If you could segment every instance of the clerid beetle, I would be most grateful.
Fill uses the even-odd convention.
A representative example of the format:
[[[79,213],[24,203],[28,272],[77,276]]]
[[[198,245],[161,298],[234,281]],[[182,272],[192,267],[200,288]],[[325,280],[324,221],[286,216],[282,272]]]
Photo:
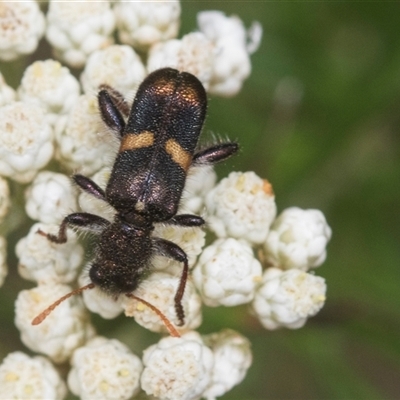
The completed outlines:
[[[139,87],[130,112],[121,94],[107,86],[103,86],[98,95],[99,110],[103,121],[121,142],[105,191],[89,178],[79,174],[73,176],[73,181],[84,191],[112,206],[117,211],[113,223],[95,214],[83,212],[72,213],[64,218],[56,235],[39,232],[54,243],[65,243],[67,239],[67,227],[79,228],[99,235],[94,257],[89,270],[90,284],[65,296],[51,306],[32,322],[37,325],[65,298],[89,288],[97,287],[115,297],[126,293],[130,298],[151,266],[152,256],[161,255],[182,263],[183,269],[178,288],[174,299],[179,325],[184,325],[184,311],[181,303],[188,275],[188,259],[186,253],[174,242],[151,236],[155,223],[170,224],[185,227],[199,227],[205,224],[204,219],[196,215],[177,213],[188,170],[193,166],[210,165],[224,160],[238,151],[238,144],[232,142],[220,143],[204,149],[196,149],[206,114],[207,98],[205,90],[201,83],[193,74],[164,67],[149,74]]]

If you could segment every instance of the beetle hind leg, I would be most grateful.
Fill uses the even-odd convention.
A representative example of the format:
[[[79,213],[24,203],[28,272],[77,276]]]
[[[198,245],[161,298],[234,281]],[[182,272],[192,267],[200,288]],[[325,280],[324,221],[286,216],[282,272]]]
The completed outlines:
[[[179,246],[174,243],[164,239],[160,238],[153,238],[153,244],[156,250],[156,254],[170,258],[183,263],[183,268],[181,276],[177,290],[174,298],[175,306],[175,311],[179,321],[178,326],[183,326],[185,322],[185,315],[184,310],[182,304],[182,300],[184,293],[188,276],[189,267],[188,264],[188,259],[186,254]]]
[[[200,227],[205,225],[205,220],[201,217],[196,215],[188,214],[181,214],[175,216],[169,220],[164,223],[168,224],[185,227]]]

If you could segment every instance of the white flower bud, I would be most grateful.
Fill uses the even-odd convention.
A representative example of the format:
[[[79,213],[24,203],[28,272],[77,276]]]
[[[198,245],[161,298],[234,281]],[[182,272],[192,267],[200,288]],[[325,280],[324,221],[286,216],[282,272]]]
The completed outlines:
[[[275,199],[271,184],[266,180],[261,179],[253,172],[231,172],[229,176],[218,183],[216,187],[209,192],[206,197],[206,205],[209,216],[207,219],[210,229],[214,231],[218,237],[233,237],[239,239],[244,239],[253,244],[259,244],[265,241],[271,224],[276,215],[276,208]]]
[[[104,201],[95,197],[87,192],[81,191],[81,192],[78,198],[78,202],[81,209],[85,212],[91,213],[102,217],[109,220],[109,221],[113,221],[116,212],[114,208]],[[104,190],[105,190],[110,177],[111,171],[111,167],[104,167],[90,178],[97,184]]]
[[[59,224],[65,216],[77,208],[76,191],[69,178],[65,175],[48,171],[42,171],[37,176],[32,183],[27,189],[25,193],[26,204],[25,207],[28,216],[33,219],[48,224]]]
[[[33,399],[60,400],[64,399],[67,393],[66,386],[56,369],[46,358],[39,356],[31,357],[21,352],[14,352],[7,355],[0,366],[0,377],[1,399]]]
[[[145,51],[153,44],[173,38],[177,36],[179,28],[180,8],[180,4],[178,0],[161,1],[156,2],[149,0],[137,2],[136,1],[120,2],[115,5],[114,9],[116,16],[119,40],[123,43],[128,44],[135,48]]]
[[[96,94],[99,90],[100,85],[106,84],[120,92],[129,99],[132,98],[138,87],[146,75],[146,71],[141,59],[138,55],[131,47],[124,45],[113,45],[95,52],[91,54],[86,63],[85,68],[81,75],[81,80],[84,92],[91,95]]]
[[[10,103],[15,100],[16,96],[16,94],[15,90],[11,87],[7,85],[3,76],[0,71],[0,107],[9,103]]]
[[[331,231],[322,212],[314,209],[304,210],[296,207],[292,207],[283,211],[274,222],[268,235],[264,247],[266,259],[271,265],[284,269],[296,268],[306,271],[310,268],[318,267],[323,263],[326,257],[326,247],[331,235]]]
[[[201,255],[192,275],[196,288],[200,291],[203,301],[206,305],[214,307],[222,305],[227,306],[234,306],[250,302],[254,297],[256,286],[261,280],[262,271],[261,264],[254,258],[252,248],[245,242],[230,238],[226,239],[219,239],[205,249]]]
[[[215,185],[217,177],[213,167],[209,166],[203,166],[189,169],[179,208],[179,214],[200,214],[205,206],[205,196]]]
[[[206,11],[198,14],[197,19],[199,28],[214,45],[214,65],[211,78],[209,90],[210,93],[222,96],[234,96],[241,88],[243,81],[249,76],[251,69],[249,54],[257,49],[261,36],[261,26],[258,24],[247,33],[242,22],[237,16],[228,17],[219,11]],[[250,43],[246,44],[248,34],[250,37]]]
[[[112,35],[115,25],[115,18],[109,2],[104,0],[100,2],[94,1],[64,2],[60,2],[56,0],[49,1],[49,9],[47,15],[47,23],[46,38],[53,47],[55,52],[56,56],[72,67],[79,68],[84,65],[89,55],[99,49],[105,48],[113,43]]]
[[[193,267],[197,259],[197,257],[201,252],[205,244],[205,231],[199,227],[183,227],[178,225],[168,224],[157,224],[152,235],[155,237],[160,237],[176,244],[184,250],[188,258],[189,267]],[[183,267],[182,263],[167,257],[159,256],[155,256],[152,261],[153,266],[157,269],[166,271],[179,276]]]
[[[7,180],[3,178],[0,175],[0,223],[1,223],[8,212],[10,207],[10,195],[9,186]]]
[[[202,32],[195,32],[183,36],[181,40],[175,39],[157,43],[150,48],[147,64],[148,71],[151,72],[157,69],[165,67],[170,67],[193,74],[201,81],[207,91],[212,74],[214,57],[214,47],[211,41]]]
[[[190,332],[183,335],[179,338],[173,337],[167,337],[162,339],[156,344],[151,346],[145,350],[143,356],[144,370],[141,379],[141,385],[143,390],[148,394],[164,400],[192,400],[199,399],[205,388],[209,385],[214,362],[212,350],[205,346],[199,334],[195,332]]]
[[[58,115],[68,113],[78,98],[80,89],[78,81],[70,72],[67,67],[62,66],[58,61],[50,59],[43,61],[37,61],[30,65],[25,71],[18,92],[19,98],[25,102],[35,104],[44,108],[48,114],[49,121],[55,125]]]
[[[15,324],[21,333],[21,339],[24,344],[32,350],[46,355],[55,362],[60,363],[68,360],[74,350],[84,344],[88,339],[94,335],[94,330],[90,324],[88,315],[79,296],[73,296],[68,300],[64,301],[42,322],[38,325],[32,325],[32,320],[36,317],[57,300],[66,294],[71,292],[71,288],[65,285],[50,283],[28,290],[20,291],[15,306],[16,313],[15,320]]]
[[[20,55],[31,54],[36,50],[39,40],[43,35],[45,28],[45,18],[38,5],[35,0],[27,0],[23,2],[10,2],[2,1],[0,4],[0,60],[9,61],[16,59]]]
[[[77,100],[69,115],[65,129],[56,130],[56,158],[64,165],[70,169],[88,175],[92,174],[106,165],[110,165],[114,159],[118,149],[119,144],[114,135],[105,128],[101,120],[98,109],[97,97],[91,95],[82,95]]]
[[[8,268],[6,263],[7,251],[7,243],[4,237],[0,235],[0,288],[3,284],[8,272]]]
[[[21,102],[13,102],[0,108],[0,174],[11,178],[21,183],[26,183],[32,180],[39,169],[45,166],[51,158],[53,154],[53,132],[51,127],[45,118],[45,114],[43,109],[34,105]]]
[[[93,289],[83,291],[82,294],[84,303],[87,308],[92,312],[98,314],[105,319],[111,319],[115,318],[123,312],[123,309],[121,305],[122,300],[125,296],[120,296],[117,298],[109,295],[102,290],[95,286]],[[80,286],[84,286],[90,283],[90,280],[88,274],[90,267],[90,262],[84,269],[82,273],[79,278],[79,282]]]
[[[134,295],[142,298],[157,308],[172,322],[176,325],[178,322],[176,314],[174,298],[179,284],[179,278],[160,272],[155,272],[148,277],[145,281],[143,281],[137,290],[135,290]],[[138,324],[154,332],[167,332],[165,325],[158,315],[152,310],[142,303],[134,299],[129,298],[125,296],[122,303],[126,316],[133,316]],[[187,280],[182,304],[185,314],[185,324],[178,329],[188,330],[197,328],[202,323],[201,304],[201,300],[194,287],[192,282]]]
[[[220,332],[208,335],[203,338],[204,342],[210,347],[214,354],[214,365],[212,373],[212,378],[210,384],[202,395],[202,397],[208,400],[213,400],[223,395],[243,380],[252,362],[252,354],[249,340],[235,331],[226,329]]]
[[[116,400],[126,400],[130,399],[138,393],[140,389],[139,383],[140,375],[143,369],[141,359],[135,355],[123,344],[117,340],[100,337],[96,337],[89,342],[84,346],[75,351],[71,360],[72,367],[68,376],[68,385],[72,392],[83,400],[107,400],[111,399]]]
[[[261,323],[266,329],[273,330],[282,327],[293,329],[301,328],[309,317],[314,316],[323,307],[326,297],[326,284],[323,278],[296,269],[292,269],[285,271],[275,268],[268,268],[264,274],[262,284],[256,292],[255,298],[252,307],[254,311]]]
[[[82,246],[77,241],[77,235],[71,230],[67,231],[68,238],[67,242],[63,244],[59,244],[51,242],[45,237],[38,233],[39,228],[44,233],[58,234],[59,229],[59,225],[49,225],[38,223],[32,226],[27,236],[19,240],[16,246],[16,254],[19,258],[18,271],[23,278],[41,283],[51,282],[62,283],[67,283],[73,281],[77,275],[77,269],[81,264],[83,259],[84,253]]]

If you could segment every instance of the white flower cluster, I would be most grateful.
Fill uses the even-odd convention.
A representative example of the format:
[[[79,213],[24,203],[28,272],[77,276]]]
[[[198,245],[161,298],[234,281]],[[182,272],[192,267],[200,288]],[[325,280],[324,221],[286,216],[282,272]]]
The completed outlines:
[[[12,60],[23,54],[32,53],[44,34],[53,51],[56,58],[73,68],[86,68],[81,80],[86,93],[97,92],[99,84],[106,84],[114,86],[126,95],[133,94],[124,92],[123,88],[135,89],[147,73],[162,67],[169,66],[192,73],[199,78],[210,93],[222,96],[232,96],[238,93],[244,80],[249,76],[251,68],[250,55],[258,48],[262,34],[261,26],[255,22],[250,29],[246,30],[241,20],[237,16],[229,17],[218,11],[201,12],[198,16],[198,30],[177,39],[180,23],[181,6],[178,0],[154,2],[153,1],[129,2],[94,1],[64,2],[50,0],[47,14],[43,15],[35,1],[31,0],[23,3],[2,3],[0,11],[0,57],[5,60]],[[28,97],[38,91],[35,101],[45,102],[47,107],[57,108],[59,96],[63,91],[73,92],[76,84],[71,81],[71,88],[66,89],[67,79],[63,77],[63,82],[58,87],[57,95],[51,98],[43,87],[38,86],[33,79],[37,79],[37,74],[43,73],[59,80],[64,72],[58,71],[54,61],[49,61],[47,66],[32,66],[33,71],[28,71],[24,84]],[[143,65],[141,59],[136,52],[142,55],[147,53],[147,66]],[[113,46],[115,29],[121,44]],[[63,109],[70,107],[69,99],[64,97]],[[47,86],[53,85],[49,78]]]
[[[49,171],[43,171],[38,174],[25,193],[26,204],[25,207],[27,215],[32,219],[48,224],[55,224],[60,223],[63,218],[72,211],[77,208],[76,194],[70,180],[66,175]]]
[[[256,23],[246,32],[242,22],[238,17],[234,16],[227,18],[222,12],[216,11],[206,11],[198,14],[198,24],[200,30],[213,46],[213,59],[209,87],[210,93],[222,96],[232,96],[238,93],[241,88],[243,82],[249,75],[251,71],[251,66],[249,54],[257,50],[262,36],[262,29],[260,24]],[[247,37],[249,41],[247,44]]]
[[[224,238],[216,241],[204,250],[193,272],[193,278],[196,285],[202,295],[203,300],[206,305],[215,307],[220,305],[229,306],[233,306],[250,302],[254,297],[254,292],[257,286],[257,283],[261,281],[262,269],[260,262],[254,258],[253,252],[249,244],[243,241],[232,238]]]
[[[305,323],[308,317],[315,315],[322,307],[325,301],[326,285],[324,279],[297,269],[293,269],[285,271],[277,268],[268,268],[263,276],[262,284],[257,290],[254,301],[252,305],[255,313],[258,317],[265,328],[272,330],[282,327],[294,329],[302,327]]]
[[[326,284],[324,279],[306,272],[310,269],[321,265],[326,257],[326,248],[331,236],[331,231],[321,211],[311,209],[307,211],[293,206],[283,211],[273,223],[266,240],[263,244],[263,258],[268,267],[262,276],[262,283],[257,290],[252,304],[252,308],[264,327],[271,330],[283,327],[294,329],[302,327],[308,318],[316,314],[323,306],[326,299]]]
[[[120,41],[142,51],[148,50],[153,45],[167,40],[177,36],[180,24],[180,16],[181,10],[179,0],[173,0],[157,2],[148,0],[140,2],[120,2],[116,4],[114,9],[116,16],[118,34]]]
[[[45,237],[37,233],[40,231],[56,234],[58,231],[58,225],[53,225],[42,223],[36,223],[31,228],[27,236],[20,239],[16,246],[15,250],[16,254],[19,259],[18,270],[19,274],[25,279],[31,280],[40,283],[52,282],[67,283],[74,281],[77,274],[77,269],[81,266],[83,258],[83,247],[77,241],[77,237],[72,231],[68,232],[68,241],[63,244],[56,244],[51,242]]]
[[[243,380],[252,362],[251,346],[249,340],[231,329],[225,329],[223,331],[205,336],[203,341],[212,349],[214,356],[214,364],[211,375],[211,382],[202,396],[208,400],[211,400],[221,396]]]
[[[149,395],[166,400],[193,400],[201,398],[212,400],[224,394],[234,386],[242,381],[251,363],[251,353],[249,343],[246,338],[236,332],[226,330],[203,338],[196,332],[187,332],[179,338],[168,337],[161,340],[144,351],[143,361],[144,369],[141,378],[142,389]]]
[[[321,265],[326,256],[326,247],[331,235],[331,231],[322,213],[317,210],[302,210],[298,208],[288,208],[277,219],[275,199],[271,184],[257,176],[254,172],[233,172],[205,195],[205,203],[207,208],[209,228],[215,233],[218,239],[204,249],[193,271],[193,280],[205,304],[212,307],[223,305],[228,306],[250,303],[253,312],[267,329],[276,329],[280,327],[297,328],[303,326],[308,317],[315,315],[322,307],[325,301],[326,287],[324,279],[305,272],[309,269]],[[253,249],[258,250],[259,260],[254,257]],[[262,271],[262,263],[266,269]]]
[[[46,16],[47,20],[46,38],[52,46],[57,57],[72,67],[79,68],[85,64],[88,56],[95,51],[107,47],[113,43],[112,35],[115,25],[115,17],[109,1],[102,1],[62,2],[54,0],[49,2],[49,9]]]
[[[85,174],[92,174],[111,162],[114,158],[117,150],[115,141],[113,136],[106,131],[99,118],[97,98],[94,95],[84,94],[77,99],[66,119],[65,123],[59,126],[55,133],[56,151],[55,157],[64,166],[70,170],[78,170]]]
[[[167,66],[190,72],[199,78],[210,93],[225,96],[236,95],[251,69],[249,54],[257,48],[261,37],[261,30],[253,28],[247,31],[238,17],[228,17],[217,11],[200,13],[198,17],[198,31],[190,33],[180,39],[176,38],[179,26],[180,6],[178,0],[167,2],[119,2],[112,7],[110,2],[66,2],[50,1],[47,15],[43,14],[34,0],[21,3],[0,3],[0,54],[7,60],[34,51],[38,41],[44,33],[46,20],[46,37],[58,59],[74,68],[83,68],[80,78],[84,95],[80,96],[79,83],[66,66],[55,60],[36,61],[27,68],[16,93],[8,86],[0,74],[0,174],[22,183],[29,183],[54,155],[66,169],[91,175],[110,164],[115,156],[117,145],[104,129],[98,116],[96,95],[100,85],[110,85],[131,101],[138,86],[148,72]],[[115,44],[113,39],[114,29],[118,29],[118,35],[122,44]]]
[[[5,358],[0,366],[0,378],[1,398],[6,399],[63,399],[66,395],[66,386],[54,366],[45,358],[40,356],[30,357],[21,352],[12,352]]]
[[[39,106],[19,101],[14,101],[0,107],[0,175],[11,178],[21,183],[26,183],[32,180],[39,169],[44,167],[49,162],[53,155],[54,148],[53,141],[53,131],[52,127],[45,117],[46,115],[44,109]]]
[[[67,301],[62,302],[55,312],[51,313],[40,325],[32,325],[32,320],[51,304],[67,293],[71,292],[71,287],[64,285],[48,281],[32,289],[21,291],[18,296],[15,306],[15,323],[21,334],[21,340],[27,347],[34,351],[44,354],[57,363],[63,362],[69,359],[74,351],[81,346],[90,338],[95,334],[94,329],[90,323],[88,314],[80,298],[76,296]]]
[[[80,90],[79,83],[75,77],[70,72],[67,67],[62,66],[60,62],[53,60],[48,60],[44,61],[37,61],[30,65],[25,71],[18,89],[18,96],[21,101],[34,104],[43,107],[46,112],[46,116],[51,123],[55,124],[59,116],[68,114],[78,98]]]
[[[274,222],[270,232],[264,244],[265,253],[268,263],[274,266],[285,269],[297,268],[305,271],[319,266],[325,261],[326,255],[326,248],[331,236],[331,229],[327,224],[324,216],[321,211],[312,209],[304,210],[296,207],[292,207],[283,211]]]
[[[257,49],[260,42],[262,33],[261,26],[256,23],[247,33],[241,20],[237,17],[227,17],[222,12],[214,11],[208,11],[198,13],[198,23],[199,31],[185,35],[182,39],[172,39],[155,44],[150,48],[148,62],[148,70],[152,71],[161,67],[169,66],[190,72],[198,77],[208,92],[215,95],[228,97],[236,95],[241,88],[243,81],[250,75],[251,67],[249,55]],[[245,40],[248,35],[249,43]]]
[[[158,68],[168,66],[193,73],[200,79],[209,93],[230,97],[238,92],[251,71],[250,54],[256,50],[261,38],[261,27],[256,23],[247,31],[238,17],[229,17],[216,10],[198,14],[198,31],[177,38],[180,22],[180,1],[61,2],[49,1],[48,13],[44,16],[34,0],[21,3],[0,2],[0,59],[10,60],[33,51],[44,34],[58,60],[34,61],[25,71],[17,90],[11,89],[0,74],[0,223],[8,213],[11,201],[6,178],[25,185],[25,213],[36,222],[15,247],[20,276],[37,284],[34,288],[20,292],[15,304],[15,323],[21,334],[21,340],[30,349],[47,357],[29,357],[21,353],[10,353],[0,365],[0,397],[62,399],[67,395],[66,385],[52,363],[71,362],[67,383],[70,391],[83,399],[130,399],[142,390],[151,398],[182,400],[217,399],[243,380],[252,360],[249,341],[237,332],[226,330],[203,337],[195,331],[202,323],[202,305],[231,307],[247,303],[266,329],[300,327],[323,306],[326,288],[324,280],[307,272],[324,262],[330,230],[321,212],[313,210],[287,209],[277,219],[275,199],[271,184],[252,172],[234,172],[218,183],[212,167],[190,169],[178,214],[198,214],[205,218],[215,240],[206,243],[206,230],[199,228],[184,228],[170,224],[157,224],[152,235],[177,243],[187,255],[190,271],[182,300],[185,317],[184,325],[179,327],[175,307],[175,300],[182,273],[182,264],[159,255],[153,258],[151,272],[132,295],[113,298],[91,284],[88,274],[90,262],[84,266],[84,251],[72,229],[66,229],[68,241],[58,244],[49,241],[45,234],[58,235],[63,217],[77,211],[88,212],[113,221],[115,211],[103,201],[76,190],[68,175],[78,172],[89,176],[105,190],[119,143],[101,122],[96,95],[102,84],[115,88],[116,100],[128,108],[138,86],[148,73]],[[146,349],[141,360],[119,341],[98,336],[89,318],[88,309],[110,320],[123,312],[149,331],[172,334]],[[6,276],[6,238],[0,235],[0,287]],[[68,66],[76,69],[72,75]]]
[[[140,388],[139,382],[143,367],[140,358],[131,352],[127,347],[117,340],[111,340],[101,337],[96,337],[74,352],[71,362],[72,367],[68,376],[68,384],[72,392],[83,400],[99,399],[130,399],[139,392]]]
[[[82,87],[84,92],[89,95],[96,95],[100,85],[107,85],[115,89],[124,95],[128,99],[132,99],[136,91],[138,86],[143,80],[147,74],[146,69],[139,55],[130,47],[126,45],[113,45],[101,50],[96,51],[89,56],[81,76]]]
[[[177,319],[174,307],[174,297],[178,287],[179,279],[171,274],[160,272],[155,272],[135,291],[135,295],[144,299],[156,307],[171,321],[177,324]],[[134,317],[137,323],[154,332],[166,332],[165,326],[158,316],[150,309],[134,299],[126,298],[123,302],[123,307],[126,315]],[[185,290],[185,296],[182,303],[185,313],[185,324],[179,329],[190,330],[195,329],[199,327],[202,321],[201,306],[201,300],[194,287],[192,282],[188,280]]]
[[[26,55],[35,51],[39,41],[44,34],[45,26],[45,18],[39,7],[38,3],[34,0],[27,0],[23,2],[10,2],[2,1],[0,4],[0,60],[9,61],[13,60],[22,55]]]
[[[206,197],[206,206],[209,213],[208,222],[211,229],[215,232],[218,237],[233,237],[239,239],[245,239],[253,244],[260,244],[266,239],[270,226],[276,215],[276,207],[274,194],[271,186],[269,182],[260,178],[253,172],[242,173],[240,172],[233,172],[226,178],[220,182],[218,186],[211,190]]]

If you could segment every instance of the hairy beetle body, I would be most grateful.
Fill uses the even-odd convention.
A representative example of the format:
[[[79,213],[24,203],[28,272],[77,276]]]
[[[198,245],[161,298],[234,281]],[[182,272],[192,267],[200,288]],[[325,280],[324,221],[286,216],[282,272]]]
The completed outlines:
[[[175,297],[175,308],[180,324],[184,324],[184,311],[181,303],[188,274],[188,261],[185,252],[174,242],[151,236],[155,223],[161,222],[186,227],[202,226],[205,222],[201,217],[189,214],[176,215],[188,171],[192,165],[212,164],[224,160],[238,151],[237,143],[223,143],[195,152],[206,114],[207,102],[206,92],[198,79],[193,75],[170,68],[164,68],[151,73],[140,85],[126,122],[127,107],[120,94],[105,85],[98,95],[99,108],[103,120],[120,141],[120,147],[105,191],[89,178],[78,174],[73,176],[73,180],[81,189],[111,205],[117,212],[112,222],[94,214],[86,213],[73,213],[63,219],[58,235],[45,234],[52,242],[61,243],[67,241],[66,228],[70,226],[90,231],[99,236],[94,258],[89,273],[92,284],[112,295],[129,294],[136,289],[151,266],[151,260],[154,255],[161,255],[183,263],[183,270]]]

